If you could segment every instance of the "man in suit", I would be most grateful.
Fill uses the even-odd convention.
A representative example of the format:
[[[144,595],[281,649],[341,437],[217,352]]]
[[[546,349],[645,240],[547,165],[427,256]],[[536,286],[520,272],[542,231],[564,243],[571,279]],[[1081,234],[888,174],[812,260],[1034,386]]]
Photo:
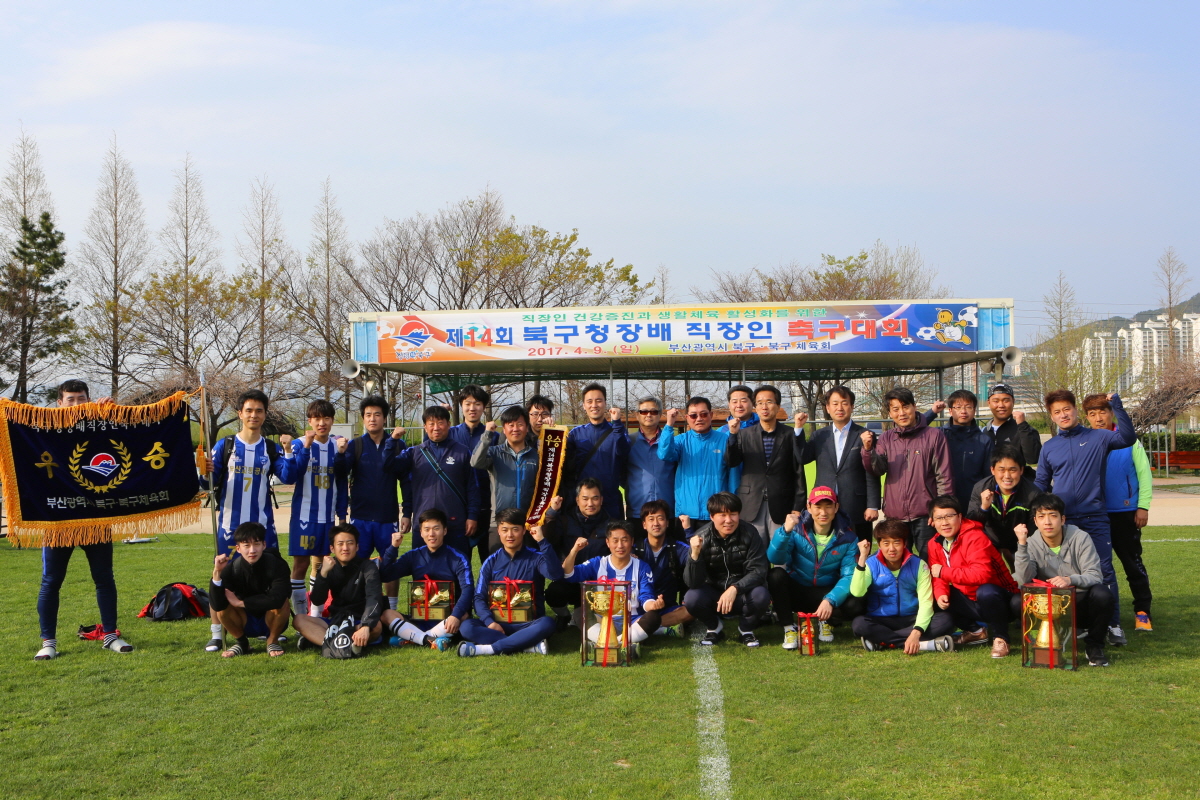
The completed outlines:
[[[727,467],[742,467],[737,494],[742,503],[743,518],[752,524],[763,538],[764,547],[769,544],[772,534],[789,515],[805,507],[806,483],[801,457],[801,448],[790,427],[777,421],[781,397],[779,389],[765,384],[754,391],[754,401],[758,424],[742,428],[739,417],[732,417],[728,424],[730,434],[724,457]]]
[[[803,426],[808,416],[801,411],[796,414],[796,436],[802,451],[802,465],[816,460],[816,485],[835,489],[842,511],[850,517],[860,541],[871,541],[873,522],[878,519],[881,501],[880,480],[866,472],[861,462],[861,438],[865,428],[853,422],[851,418],[855,402],[855,393],[846,386],[838,385],[828,389],[823,399],[826,412],[833,424],[820,428],[806,443]]]

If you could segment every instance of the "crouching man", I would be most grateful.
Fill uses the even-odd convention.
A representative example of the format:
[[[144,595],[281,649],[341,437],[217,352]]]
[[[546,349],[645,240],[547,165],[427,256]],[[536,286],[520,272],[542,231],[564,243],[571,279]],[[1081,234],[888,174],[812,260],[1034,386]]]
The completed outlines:
[[[1076,587],[1076,626],[1087,628],[1085,647],[1089,665],[1104,667],[1110,665],[1105,650],[1105,637],[1114,602],[1112,594],[1103,581],[1102,564],[1090,534],[1073,525],[1066,525],[1065,504],[1057,495],[1043,494],[1033,501],[1031,511],[1038,532],[1030,534],[1025,525],[1016,525],[1017,547],[1015,558],[1015,576],[1018,583],[1023,585],[1039,578],[1058,588]],[[1019,615],[1021,598],[1019,593],[1012,601],[1012,614]]]
[[[684,581],[689,588],[684,597],[684,606],[690,614],[706,626],[706,632],[700,643],[704,645],[715,645],[724,639],[722,616],[739,615],[739,641],[748,647],[760,646],[754,630],[769,609],[770,595],[765,585],[768,567],[761,535],[752,525],[740,519],[741,501],[731,492],[719,492],[708,499],[706,508],[711,520],[689,539],[691,551],[684,569]]]
[[[250,650],[248,636],[266,635],[268,654],[273,657],[282,655],[284,651],[278,639],[289,623],[290,578],[291,570],[278,552],[266,550],[267,528],[258,522],[245,522],[234,530],[235,558],[222,554],[215,557],[209,593],[211,609],[226,632],[235,639],[235,643],[220,654],[226,658],[248,654]]]

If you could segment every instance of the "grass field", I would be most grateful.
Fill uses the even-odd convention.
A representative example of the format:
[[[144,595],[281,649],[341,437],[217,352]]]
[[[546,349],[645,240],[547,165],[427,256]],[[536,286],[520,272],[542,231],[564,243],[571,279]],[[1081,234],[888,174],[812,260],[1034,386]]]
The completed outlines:
[[[692,643],[657,636],[633,669],[581,669],[574,629],[551,640],[552,655],[462,659],[416,648],[382,649],[354,662],[336,662],[293,651],[269,660],[260,645],[253,656],[226,661],[202,651],[208,622],[150,623],[135,614],[164,582],[207,583],[210,542],[205,536],[169,535],[154,544],[116,547],[121,629],[138,650],[125,657],[72,638],[77,625],[99,622],[84,556],[77,552],[63,592],[59,660],[35,664],[40,552],[0,547],[0,586],[8,623],[0,633],[0,752],[10,766],[0,797],[329,797],[689,797],[701,794]],[[1156,587],[1156,632],[1130,635],[1131,646],[1112,650],[1113,667],[1069,673],[1023,670],[1015,656],[995,663],[984,647],[953,654],[866,653],[840,630],[838,641],[813,660],[780,650],[780,628],[763,629],[764,647],[753,651],[727,642],[716,650],[734,797],[941,798],[1006,797],[1172,798],[1200,796],[1200,595],[1200,527],[1146,529],[1148,542],[1145,557]]]

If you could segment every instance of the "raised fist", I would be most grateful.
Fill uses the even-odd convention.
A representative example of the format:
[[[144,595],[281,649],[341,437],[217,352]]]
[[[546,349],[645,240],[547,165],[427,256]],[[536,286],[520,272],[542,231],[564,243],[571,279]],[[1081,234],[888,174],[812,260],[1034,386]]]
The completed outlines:
[[[727,424],[728,433],[731,435],[736,434],[740,429],[741,425],[740,420],[736,417],[732,417]]]
[[[564,499],[562,495],[556,495],[551,499],[550,504],[550,508],[557,512],[562,510]]]
[[[868,451],[872,450],[874,445],[874,435],[872,431],[866,430],[861,435],[862,449]]]
[[[870,540],[861,540],[858,544],[859,560],[860,564],[865,563],[866,558],[869,556],[872,548],[872,544]]]
[[[621,409],[616,407],[609,408],[609,416],[610,420],[615,422],[621,420],[623,413]]]
[[[1013,527],[1013,532],[1017,539],[1019,544],[1026,544],[1028,536],[1028,528],[1026,524],[1022,523]]]
[[[1026,414],[1022,411],[1014,410],[1013,415],[1013,419],[1018,425],[1024,423],[1026,419]]]
[[[348,445],[349,440],[345,437],[340,436],[336,438],[337,446],[337,453],[345,453]]]
[[[294,437],[288,434],[281,434],[279,438],[279,443],[281,447],[285,452],[289,452],[290,449],[290,445],[294,439]]]
[[[398,549],[402,546],[404,542],[405,534],[401,533],[398,531],[391,534],[391,545]]]
[[[991,508],[994,498],[994,493],[990,490],[982,490],[980,496],[980,502],[981,506],[984,510]]]
[[[399,440],[403,438],[404,432],[404,428],[401,426],[396,426],[393,430],[391,434],[391,438]]]
[[[485,424],[485,431],[489,433],[494,433],[497,429],[497,424],[495,420],[488,420]]]
[[[783,524],[784,530],[789,533],[793,531],[800,523],[801,518],[800,513],[796,511],[792,511],[787,515]]]
[[[315,431],[311,429],[306,430],[303,437],[303,446],[307,449],[311,446],[315,438]]]
[[[691,521],[689,515],[680,515],[678,518],[681,524],[681,526],[685,531],[690,530],[691,526]]]
[[[703,539],[698,533],[689,539],[689,544],[694,555],[695,554],[699,554],[703,544]]]
[[[578,537],[572,547],[572,553],[576,553],[588,546],[589,540],[584,537]]]
[[[667,410],[666,417],[667,425],[674,426],[678,419],[680,412],[678,408],[672,408]]]
[[[798,411],[794,415],[794,423],[796,428],[798,429],[804,426],[807,422],[809,418],[806,412]]]
[[[934,413],[939,413],[943,411],[947,406],[946,402],[942,400],[937,400],[932,404],[931,409]]]

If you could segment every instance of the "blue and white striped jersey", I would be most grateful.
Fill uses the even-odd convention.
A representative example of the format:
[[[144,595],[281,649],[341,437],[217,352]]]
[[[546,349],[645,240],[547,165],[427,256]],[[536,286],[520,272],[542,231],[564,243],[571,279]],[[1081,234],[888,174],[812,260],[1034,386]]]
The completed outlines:
[[[631,556],[628,564],[623,568],[618,569],[611,563],[610,556],[597,556],[575,566],[573,571],[565,575],[565,581],[576,583],[606,579],[621,581],[630,581],[635,597],[631,598],[632,612],[635,616],[640,613],[644,603],[656,599],[653,590],[653,574],[650,566],[635,556]]]
[[[257,522],[267,527],[268,531],[274,532],[273,509],[269,494],[271,461],[267,448],[274,447],[278,455],[274,467],[275,474],[285,483],[293,483],[294,461],[283,458],[279,445],[264,437],[247,446],[238,435],[218,442],[213,448],[212,457],[215,473],[224,472],[224,480],[217,483],[223,487],[219,500],[218,527],[229,535],[243,522]],[[233,445],[229,452],[225,452],[226,441],[232,441]]]
[[[347,476],[336,477],[334,467],[337,451],[336,441],[331,437],[325,444],[315,441],[306,449],[301,438],[291,442],[291,454],[289,458],[293,463],[295,482],[291,511],[291,525],[293,529],[332,523],[336,517],[346,517],[347,493]]]

